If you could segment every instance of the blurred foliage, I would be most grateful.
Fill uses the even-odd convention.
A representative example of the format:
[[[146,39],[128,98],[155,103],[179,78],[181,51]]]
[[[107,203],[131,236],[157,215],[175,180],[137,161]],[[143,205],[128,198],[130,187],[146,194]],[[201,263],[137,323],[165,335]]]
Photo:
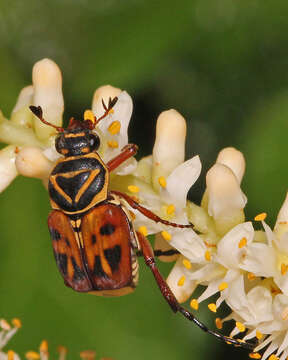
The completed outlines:
[[[272,224],[285,196],[288,171],[286,164],[288,59],[287,35],[288,25],[287,15],[288,3],[283,0],[235,0],[193,0],[179,1],[125,0],[121,1],[61,0],[38,1],[0,0],[0,108],[8,116],[20,89],[31,82],[31,70],[35,61],[48,56],[56,61],[63,71],[66,118],[72,115],[80,115],[90,104],[93,92],[99,85],[108,83],[127,90],[134,98],[135,108],[130,134],[131,141],[140,144],[141,155],[151,153],[154,139],[155,120],[161,111],[173,107],[180,111],[188,120],[187,158],[198,152],[204,164],[203,174],[214,161],[220,148],[233,145],[243,151],[247,161],[247,172],[242,189],[248,196],[248,218],[265,209]],[[60,343],[69,347],[70,358],[76,358],[76,353],[85,348],[96,349],[100,355],[110,356],[116,359],[145,358],[185,359],[224,356],[247,356],[243,352],[225,347],[178,316],[174,316],[162,299],[148,269],[141,265],[140,283],[136,293],[123,298],[107,299],[73,293],[63,285],[54,263],[46,222],[49,206],[47,193],[39,182],[26,179],[18,179],[0,197],[1,248],[0,257],[0,315],[9,318],[19,315],[25,326],[10,345],[21,351],[35,347],[45,337],[54,348]],[[204,176],[191,191],[191,198],[199,202],[206,181]],[[161,264],[161,270],[166,274],[169,266]],[[213,317],[202,312],[199,316],[204,319]]]

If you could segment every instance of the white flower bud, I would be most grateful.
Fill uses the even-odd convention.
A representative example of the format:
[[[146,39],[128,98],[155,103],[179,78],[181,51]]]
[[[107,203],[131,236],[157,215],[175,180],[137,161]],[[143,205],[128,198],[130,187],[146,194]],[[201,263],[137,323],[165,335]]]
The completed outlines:
[[[163,177],[165,178],[180,164],[184,161],[185,151],[186,126],[186,122],[182,115],[175,110],[171,109],[160,114],[157,120],[156,131],[156,138],[153,150],[153,168],[152,175],[153,185],[155,189],[159,189],[159,177]]]
[[[48,160],[43,154],[43,152],[40,148],[36,147],[26,147],[21,149],[17,155],[16,160],[16,167],[19,173],[24,176],[29,177],[33,177],[43,179],[48,178],[49,175],[53,167],[53,163]]]
[[[228,167],[217,162],[207,173],[206,179],[208,203],[208,214],[214,218],[217,231],[220,236],[224,234],[237,224],[244,221],[244,217],[243,208],[245,207],[247,200],[241,189],[237,178],[232,170]]]
[[[32,125],[33,116],[31,110],[30,112],[29,106],[32,104],[34,91],[32,84],[31,86],[24,87],[20,92],[16,103],[12,111],[11,117],[11,121],[25,127],[31,127]]]
[[[240,183],[241,183],[245,170],[245,159],[242,153],[238,150],[232,147],[227,147],[220,151],[217,158],[216,163],[219,163],[227,166],[233,171],[239,182]]]
[[[16,150],[16,146],[10,145],[0,150],[0,192],[2,192],[14,179],[17,175],[17,171],[15,165]]]
[[[33,104],[36,106],[41,106],[43,111],[43,116],[45,120],[57,126],[61,126],[62,122],[62,117],[64,109],[64,103],[62,91],[62,76],[59,68],[56,63],[49,59],[44,59],[39,61],[34,65],[32,75],[34,90],[34,95]],[[45,140],[57,131],[51,127],[44,124],[34,115],[34,125],[37,136],[41,140]]]
[[[106,85],[98,88],[94,93],[92,103],[92,110],[95,116],[98,117],[102,116],[105,111],[102,104],[102,98],[106,105],[108,105],[109,97],[112,99],[120,94],[122,90],[118,88],[114,87],[110,85]]]

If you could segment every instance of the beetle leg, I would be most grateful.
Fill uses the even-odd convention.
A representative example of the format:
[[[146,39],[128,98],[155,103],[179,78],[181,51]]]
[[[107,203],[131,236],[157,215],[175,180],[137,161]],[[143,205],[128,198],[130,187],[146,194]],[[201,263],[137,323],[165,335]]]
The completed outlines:
[[[159,288],[164,298],[175,313],[179,311],[185,318],[193,322],[202,330],[229,344],[231,344],[245,348],[251,350],[258,344],[253,344],[239,341],[235,339],[228,337],[216,331],[211,330],[204,324],[199,320],[190,312],[181,306],[178,302],[172,291],[159,271],[156,264],[152,248],[150,243],[144,235],[138,232],[137,233],[139,243],[141,247],[145,262],[152,272]]]
[[[137,210],[143,214],[143,215],[157,223],[159,222],[165,225],[180,228],[193,228],[193,224],[182,225],[184,224],[177,224],[163,219],[151,211],[141,205],[128,195],[124,193],[117,191],[113,191],[109,192],[123,198],[131,207]]]
[[[110,173],[112,171],[119,166],[125,161],[136,154],[138,150],[138,146],[134,144],[128,144],[120,151],[122,152],[109,161],[108,161],[106,165]]]

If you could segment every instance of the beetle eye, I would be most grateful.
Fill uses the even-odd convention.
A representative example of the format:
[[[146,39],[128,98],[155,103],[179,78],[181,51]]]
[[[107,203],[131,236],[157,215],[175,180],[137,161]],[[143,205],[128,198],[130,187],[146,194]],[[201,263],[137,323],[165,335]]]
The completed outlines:
[[[100,144],[100,139],[98,135],[94,134],[90,134],[89,137],[89,143],[90,149],[91,151],[96,150],[99,148]]]

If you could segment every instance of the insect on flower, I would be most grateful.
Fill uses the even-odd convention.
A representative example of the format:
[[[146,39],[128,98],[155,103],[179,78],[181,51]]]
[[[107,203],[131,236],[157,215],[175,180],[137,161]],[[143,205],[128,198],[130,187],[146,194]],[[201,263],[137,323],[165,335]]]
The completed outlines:
[[[164,220],[141,205],[131,197],[118,191],[108,191],[109,179],[109,174],[125,161],[136,154],[137,146],[133,144],[126,145],[119,154],[105,164],[97,152],[100,145],[100,137],[93,131],[98,123],[108,115],[117,101],[116,97],[110,100],[107,107],[103,101],[104,114],[97,119],[91,112],[85,113],[83,122],[71,118],[67,128],[58,127],[46,121],[43,116],[41,107],[30,106],[31,111],[44,123],[55,128],[58,132],[55,144],[56,150],[63,156],[56,164],[50,175],[48,186],[52,211],[48,218],[48,225],[52,240],[54,253],[57,265],[66,285],[76,291],[108,296],[119,296],[127,294],[134,290],[138,281],[138,266],[137,255],[143,255],[146,264],[151,270],[163,296],[173,311],[181,313],[184,317],[193,322],[203,330],[226,342],[253,350],[253,345],[230,338],[209,329],[191,313],[180,305],[156,266],[153,250],[149,242],[144,234],[134,229],[129,207],[138,211],[151,220],[170,226],[180,228],[188,228],[193,225],[183,225]]]

